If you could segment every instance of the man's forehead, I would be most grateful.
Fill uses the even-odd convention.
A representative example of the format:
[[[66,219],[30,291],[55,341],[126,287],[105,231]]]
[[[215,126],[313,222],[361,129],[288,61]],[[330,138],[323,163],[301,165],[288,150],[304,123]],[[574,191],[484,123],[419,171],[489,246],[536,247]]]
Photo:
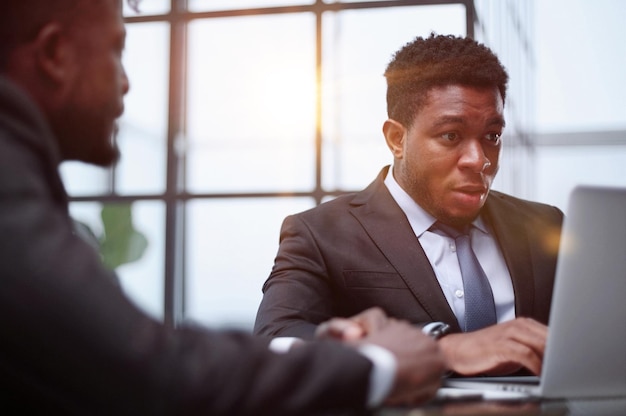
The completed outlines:
[[[425,93],[425,97],[429,98],[433,95],[446,91],[455,90],[459,91],[464,90],[483,91],[483,92],[487,91],[496,93],[497,92],[501,99],[500,91],[497,85],[489,85],[469,84],[454,82],[443,84],[437,84],[432,86],[427,89]]]

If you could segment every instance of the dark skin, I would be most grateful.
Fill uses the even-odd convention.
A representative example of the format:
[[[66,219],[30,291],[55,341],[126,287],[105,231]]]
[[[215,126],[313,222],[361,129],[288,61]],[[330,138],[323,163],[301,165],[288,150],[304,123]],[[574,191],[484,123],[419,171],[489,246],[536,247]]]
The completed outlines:
[[[411,126],[406,127],[391,119],[384,123],[383,130],[388,145],[394,157],[394,176],[402,188],[424,209],[436,218],[451,225],[465,225],[473,221],[479,214],[497,172],[501,143],[500,137],[504,127],[503,102],[497,89],[478,89],[454,85],[452,86],[433,88],[428,95],[425,105],[415,116]]]
[[[396,376],[392,392],[385,401],[389,405],[396,405],[419,404],[433,397],[440,386],[442,375],[446,367],[443,355],[434,340],[423,334],[408,322],[387,317],[380,308],[371,308],[351,318],[334,318],[318,326],[315,337],[329,339],[339,339],[352,344],[372,343],[383,347],[393,352],[399,363],[405,363],[397,367]]]
[[[29,93],[43,112],[59,141],[59,149],[64,160],[78,160],[103,166],[109,166],[118,159],[118,150],[112,138],[115,127],[115,121],[124,111],[123,99],[129,88],[129,82],[123,67],[121,59],[126,34],[119,1],[113,0],[104,2],[94,2],[84,19],[69,25],[63,21],[52,20],[45,24],[32,39],[16,47],[10,57],[5,74]]]

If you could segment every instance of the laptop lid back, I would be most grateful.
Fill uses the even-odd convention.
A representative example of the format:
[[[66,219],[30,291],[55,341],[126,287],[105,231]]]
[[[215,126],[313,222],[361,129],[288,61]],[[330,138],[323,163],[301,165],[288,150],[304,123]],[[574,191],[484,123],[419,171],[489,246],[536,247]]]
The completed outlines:
[[[568,213],[564,223],[550,317],[550,327],[541,379],[541,392],[544,397],[589,397],[626,396],[626,189],[587,187],[577,187],[570,196]]]

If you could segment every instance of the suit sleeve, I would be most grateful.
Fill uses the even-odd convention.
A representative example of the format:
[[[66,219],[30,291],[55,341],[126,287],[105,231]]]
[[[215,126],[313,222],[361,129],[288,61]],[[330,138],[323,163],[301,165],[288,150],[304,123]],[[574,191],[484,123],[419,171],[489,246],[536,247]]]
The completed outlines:
[[[297,215],[287,217],[281,228],[279,249],[270,275],[263,287],[263,298],[257,314],[254,330],[256,334],[271,336],[292,336],[308,339],[312,338],[317,325],[338,314],[333,309],[333,300],[334,292],[325,267],[323,256],[306,224]]]
[[[171,329],[143,314],[113,282],[112,273],[103,267],[96,251],[72,233],[71,223],[64,206],[52,196],[39,159],[34,152],[26,152],[3,136],[0,129],[0,329],[3,338],[0,347],[0,399],[4,403],[14,400],[21,409],[63,409],[63,414],[102,414],[259,415],[306,414],[305,410],[344,409],[363,409],[371,363],[358,353],[337,343],[312,343],[285,354],[270,353],[266,340],[235,332],[220,332],[189,328]]]

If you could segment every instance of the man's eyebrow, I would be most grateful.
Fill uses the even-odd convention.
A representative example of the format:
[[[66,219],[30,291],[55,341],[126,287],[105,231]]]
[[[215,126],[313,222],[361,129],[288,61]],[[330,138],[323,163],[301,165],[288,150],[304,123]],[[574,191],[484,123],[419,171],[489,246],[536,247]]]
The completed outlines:
[[[464,117],[458,116],[442,116],[435,119],[432,125],[433,128],[437,128],[443,126],[451,124],[464,124],[466,121]],[[506,124],[504,118],[498,116],[487,120],[486,126],[496,126],[505,127]]]
[[[490,119],[489,119],[487,123],[487,126],[499,126],[503,128],[506,126],[506,122],[505,122],[504,118],[500,117],[494,117]]]
[[[463,117],[455,116],[443,116],[436,118],[432,126],[435,128],[450,124],[463,124],[465,121]]]

